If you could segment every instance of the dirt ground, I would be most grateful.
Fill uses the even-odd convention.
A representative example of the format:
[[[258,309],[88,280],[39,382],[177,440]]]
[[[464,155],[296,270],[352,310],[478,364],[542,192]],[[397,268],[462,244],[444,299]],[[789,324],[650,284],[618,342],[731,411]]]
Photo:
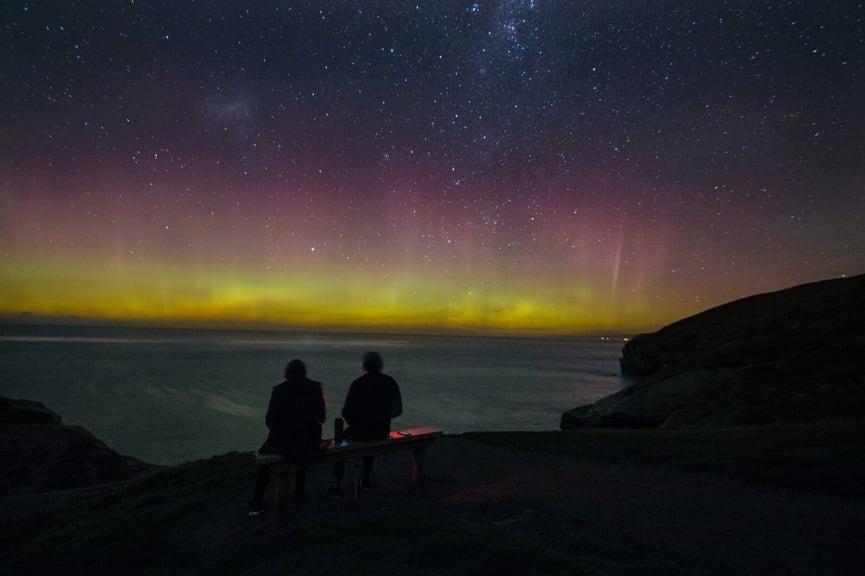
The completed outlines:
[[[248,518],[247,507],[256,475],[253,455],[236,453],[157,471],[148,477],[128,483],[0,500],[3,522],[0,532],[0,573],[19,574],[233,574],[445,574],[452,576],[483,574],[694,575],[858,575],[865,565],[865,494],[789,487],[734,470],[721,472],[670,462],[639,463],[633,460],[555,454],[495,446],[464,436],[443,436],[427,452],[425,480],[410,482],[410,456],[404,452],[377,458],[371,493],[351,493],[360,466],[348,464],[342,496],[335,499],[324,494],[331,468],[324,466],[310,468],[305,502],[293,508],[288,517],[277,517],[270,490],[264,515]]]
[[[756,483],[735,475],[663,466],[591,460],[490,446],[461,437],[444,437],[428,450],[426,481],[415,487],[406,481],[409,458],[398,455],[377,461],[376,473],[377,491],[359,496],[359,506],[410,506],[405,497],[431,499],[467,524],[494,526],[572,557],[583,571],[598,573],[671,574],[860,574],[865,564],[865,498],[835,496]],[[312,475],[307,506],[294,512],[302,516],[335,505],[331,502],[321,504],[315,488],[325,481],[320,470]],[[348,506],[356,502],[347,494],[337,505]]]

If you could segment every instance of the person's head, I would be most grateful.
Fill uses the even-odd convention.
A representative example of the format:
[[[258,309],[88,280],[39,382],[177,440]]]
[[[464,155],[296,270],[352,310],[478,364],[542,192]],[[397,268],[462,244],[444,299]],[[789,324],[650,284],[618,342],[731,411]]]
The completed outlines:
[[[381,355],[376,352],[370,351],[364,355],[362,367],[365,371],[375,373],[381,372],[383,368],[383,363]]]
[[[297,359],[292,359],[287,365],[284,371],[285,379],[290,381],[295,380],[300,380],[306,377],[307,371],[305,363],[301,360]]]

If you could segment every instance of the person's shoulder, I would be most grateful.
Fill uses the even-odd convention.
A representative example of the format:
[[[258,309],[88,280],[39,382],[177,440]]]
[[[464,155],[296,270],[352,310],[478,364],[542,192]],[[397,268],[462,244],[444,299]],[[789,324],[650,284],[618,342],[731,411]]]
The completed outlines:
[[[281,402],[288,392],[287,382],[283,381],[273,386],[271,392],[271,401]]]
[[[324,385],[320,382],[315,380],[309,379],[307,379],[307,384],[312,387],[323,388]]]

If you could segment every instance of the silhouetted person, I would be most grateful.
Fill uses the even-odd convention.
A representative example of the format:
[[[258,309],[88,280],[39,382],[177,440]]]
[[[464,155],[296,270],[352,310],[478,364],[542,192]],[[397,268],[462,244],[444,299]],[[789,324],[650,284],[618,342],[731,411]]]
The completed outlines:
[[[390,432],[391,419],[402,414],[402,404],[400,390],[396,380],[390,376],[382,373],[383,363],[381,356],[376,352],[368,352],[364,357],[362,367],[366,373],[351,384],[342,411],[342,415],[348,425],[345,431],[345,437],[350,440],[359,441],[371,441],[387,439]],[[344,472],[345,462],[338,462],[333,469],[333,476],[327,491],[331,494],[338,494]],[[374,462],[374,456],[368,456],[363,459],[363,470],[362,489],[371,490],[371,474]]]
[[[306,464],[319,453],[322,432],[322,428],[326,415],[326,404],[321,383],[307,378],[307,370],[303,361],[296,359],[289,361],[285,369],[285,380],[273,388],[266,416],[266,424],[269,429],[268,437],[259,450],[259,453],[282,454],[286,460],[295,467],[295,484],[293,497],[297,501],[302,500],[306,481]],[[269,466],[263,465],[258,467],[258,473],[254,496],[250,504],[250,515],[259,514],[263,508],[263,499],[271,473]]]

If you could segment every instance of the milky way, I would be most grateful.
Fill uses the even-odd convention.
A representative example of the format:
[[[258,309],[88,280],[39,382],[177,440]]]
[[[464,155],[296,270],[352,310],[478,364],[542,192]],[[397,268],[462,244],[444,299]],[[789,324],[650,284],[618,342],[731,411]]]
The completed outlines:
[[[0,219],[0,311],[6,318],[78,316],[103,320],[295,325],[567,332],[651,329],[732,299],[809,281],[865,273],[865,8],[858,2],[626,2],[505,0],[500,2],[119,2],[14,2],[2,7]]]

